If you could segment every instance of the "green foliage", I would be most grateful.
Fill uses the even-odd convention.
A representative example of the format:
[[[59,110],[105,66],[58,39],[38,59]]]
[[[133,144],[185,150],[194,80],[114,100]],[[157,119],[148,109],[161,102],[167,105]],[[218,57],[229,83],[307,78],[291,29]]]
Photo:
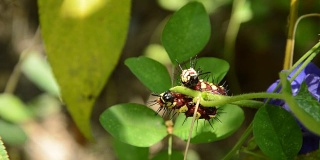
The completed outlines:
[[[229,69],[229,64],[227,61],[220,59],[212,57],[204,57],[206,58],[201,58],[197,59],[197,66],[200,67],[200,68],[203,73],[208,72],[209,72],[209,76],[212,76],[213,81],[212,82],[216,84],[220,83],[227,73]],[[210,79],[209,80],[210,82]]]
[[[268,105],[264,105],[264,102],[253,100],[259,98],[269,98],[285,100],[293,108],[303,108],[298,119],[302,118],[305,123],[309,123],[309,127],[314,127],[317,134],[319,129],[319,104],[308,92],[307,87],[303,84],[301,91],[296,97],[292,96],[290,83],[286,82],[287,74],[281,74],[283,89],[282,93],[252,93],[233,96],[214,94],[210,92],[206,92],[201,89],[188,88],[185,86],[177,86],[171,87],[170,78],[165,66],[155,60],[144,57],[130,58],[124,62],[128,67],[141,82],[153,92],[160,93],[168,90],[188,96],[192,98],[194,102],[199,100],[201,105],[206,107],[215,106],[218,108],[218,115],[209,122],[202,119],[196,120],[195,128],[191,128],[192,118],[186,118],[185,113],[179,113],[178,117],[173,119],[174,125],[172,134],[186,141],[191,136],[191,143],[206,143],[220,140],[229,136],[241,127],[244,118],[244,114],[242,109],[238,105],[254,107],[257,108],[261,107],[254,118],[253,125],[249,125],[244,134],[234,148],[226,157],[232,157],[238,150],[248,137],[253,129],[254,135],[255,145],[248,148],[242,151],[249,153],[255,149],[257,143],[261,151],[256,153],[250,153],[261,158],[260,153],[262,150],[269,157],[273,159],[293,159],[299,151],[302,145],[302,136],[300,128],[295,119],[292,115],[280,107],[276,107]],[[198,2],[190,2],[174,13],[165,26],[162,35],[162,43],[172,63],[183,62],[188,60],[196,55],[204,48],[210,37],[210,22],[207,14],[202,4]],[[100,122],[105,129],[114,137],[120,141],[132,145],[142,147],[148,147],[156,143],[168,135],[163,119],[159,116],[153,116],[154,112],[146,106],[142,105],[129,103],[115,105],[103,112],[100,117]],[[200,58],[196,60],[195,69],[200,69],[202,73],[209,72],[213,76],[212,80],[204,76],[205,80],[211,81],[215,84],[219,84],[222,81],[229,69],[229,65],[226,61],[215,58]],[[250,20],[252,15],[249,2],[238,4],[234,11],[235,15],[234,20],[244,22]],[[157,159],[166,159],[169,155],[166,153],[161,153],[154,158]],[[182,68],[186,68],[190,67],[190,63],[182,63]],[[294,109],[293,113],[297,114],[298,109]],[[177,153],[177,159],[183,158]],[[191,130],[193,135],[189,135]]]
[[[253,132],[255,140],[259,147],[266,155],[272,159],[293,159],[294,156],[296,156],[300,149],[302,144],[302,134],[300,128],[295,119],[290,113],[280,107],[276,106],[267,105],[260,108],[255,115],[253,122]]]
[[[73,119],[81,131],[87,138],[92,139],[90,123],[90,117],[93,105],[95,101],[117,63],[127,34],[130,11],[130,1],[126,0],[90,1],[86,1],[85,4],[74,1],[66,1],[58,0],[54,1],[38,0],[41,29],[49,61],[56,79],[61,89],[61,95]]]
[[[229,136],[238,129],[241,125],[244,119],[244,114],[241,108],[237,106],[228,104],[223,106],[219,107],[218,112],[217,119],[213,119],[209,122],[212,124],[212,128],[208,122],[202,119],[196,121],[195,127],[193,128],[193,132],[191,142],[194,143],[206,143],[214,141],[220,140]],[[188,140],[190,125],[191,127],[192,118],[188,118],[184,123],[185,118],[186,118],[184,114],[180,114],[176,121],[174,128],[174,134],[184,140]]]
[[[195,0],[196,1],[203,3],[205,8],[208,13],[212,13],[218,10],[218,8],[222,6],[230,3],[232,1],[230,0]],[[157,0],[160,6],[165,9],[172,10],[176,11],[189,2],[191,1],[189,0]]]
[[[173,151],[169,158],[168,152],[161,152],[151,159],[154,160],[165,160],[169,159],[174,160],[182,160],[183,158],[183,154],[181,152],[177,151]]]
[[[138,147],[130,145],[126,143],[124,143],[116,139],[115,139],[113,143],[113,146],[118,159],[121,160],[148,160],[149,152],[149,148],[145,147]]]
[[[105,129],[112,135],[120,141],[136,146],[145,147],[151,146],[163,138],[168,135],[163,120],[160,116],[154,116],[154,112],[144,105],[132,104],[119,104],[111,107],[101,114],[100,118],[100,122]],[[207,15],[202,5],[197,2],[191,2],[175,13],[168,22],[163,32],[162,41],[172,62],[180,61],[184,61],[197,54],[206,44],[210,36],[210,23]],[[205,143],[219,140],[227,137],[237,130],[241,125],[244,119],[244,115],[242,110],[238,106],[227,104],[219,108],[220,112],[216,119],[211,121],[213,128],[208,123],[198,119],[199,123],[194,129],[191,141],[195,143]],[[169,89],[171,85],[169,74],[165,66],[154,60],[144,57],[130,58],[124,62],[141,82],[153,92],[160,93]],[[215,58],[197,58],[195,69],[200,68],[202,72],[209,72],[213,79],[214,83],[219,83],[224,77],[229,69],[229,64],[223,60]],[[181,113],[176,120],[173,131],[173,134],[186,141],[188,136],[192,117],[188,118],[182,126],[185,119],[185,114]],[[200,91],[188,90],[185,92],[193,92],[200,95]],[[191,65],[186,64],[185,67],[189,67]]]
[[[2,117],[4,119],[13,123],[19,123],[24,122],[29,119],[30,119],[32,115],[20,99],[15,96],[11,94],[0,94],[0,117]]]
[[[3,143],[1,139],[1,136],[0,138],[0,160],[9,160],[9,158],[7,152]]]
[[[286,75],[287,74],[284,73],[280,74],[281,80],[281,82],[283,86],[283,93],[292,113],[296,116],[303,125],[311,131],[319,135],[320,135],[320,105],[318,101],[312,96],[311,96],[305,83],[306,82],[302,83],[299,91],[297,95],[293,97],[291,91],[290,82],[286,79]]]
[[[40,53],[35,52],[31,52],[26,54],[25,56],[21,68],[23,73],[35,84],[40,88],[47,92],[53,94],[51,95],[59,96],[60,92],[59,87],[54,77],[50,67],[43,57],[41,57]]]
[[[160,63],[152,59],[145,57],[139,57],[137,58],[130,58],[125,61],[125,63],[136,77],[148,88],[153,92],[157,93],[161,93],[169,89],[171,85],[171,79],[169,74],[166,68]]]
[[[162,43],[168,54],[173,64],[177,63],[176,60],[180,62],[187,60],[191,57],[195,56],[197,54],[202,50],[209,40],[211,31],[209,17],[204,8],[202,4],[198,2],[190,2],[183,7],[174,14],[172,16],[167,23],[163,31],[162,38]]]
[[[105,129],[114,137],[121,141],[135,146],[142,147],[148,147],[158,142],[162,139],[167,135],[165,124],[163,119],[159,115],[155,116],[154,111],[147,107],[143,105],[130,103],[126,104],[118,104],[111,107],[102,113],[100,117],[100,122]]]
[[[0,120],[0,135],[1,135],[4,142],[6,142],[6,144],[9,144],[13,146],[16,146],[24,144],[27,140],[28,137],[27,136],[23,129],[19,125],[6,122],[7,121]]]

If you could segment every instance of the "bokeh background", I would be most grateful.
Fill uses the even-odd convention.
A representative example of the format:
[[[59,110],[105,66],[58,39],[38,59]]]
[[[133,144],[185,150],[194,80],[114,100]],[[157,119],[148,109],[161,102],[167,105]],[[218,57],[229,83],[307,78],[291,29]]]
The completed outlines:
[[[131,102],[146,103],[150,97],[150,91],[140,83],[124,64],[124,60],[129,57],[135,57],[143,55],[156,58],[168,66],[168,70],[172,67],[161,46],[161,32],[164,25],[171,14],[188,1],[186,0],[132,0],[131,18],[128,35],[120,60],[117,66],[96,103],[92,115],[92,126],[97,142],[89,142],[82,137],[64,106],[60,103],[58,98],[46,93],[31,80],[24,71],[20,74],[14,93],[37,114],[35,125],[25,124],[22,128],[27,129],[26,134],[20,134],[20,130],[16,128],[11,124],[2,120],[0,122],[0,134],[3,138],[11,159],[99,159],[117,159],[112,144],[112,138],[101,127],[99,121],[99,115],[107,108],[115,104]],[[238,17],[241,22],[236,36],[233,56],[234,62],[230,64],[235,70],[236,84],[234,79],[225,79],[230,94],[264,91],[278,76],[278,72],[282,69],[288,26],[287,26],[290,4],[289,0],[279,0],[275,1],[265,0],[247,0]],[[24,51],[32,44],[45,56],[45,51],[41,39],[33,40],[39,27],[37,0],[0,0],[0,87],[1,93],[5,90],[7,83]],[[197,57],[215,57],[225,59],[226,36],[234,1],[230,0],[202,0],[210,16],[212,30],[212,34],[209,42],[204,50]],[[191,145],[191,152],[196,159],[219,159],[228,152],[236,142],[245,128],[250,122],[255,112],[253,109],[244,109],[246,116],[243,128],[225,140],[206,144]],[[303,19],[297,28],[294,61],[296,60],[319,41],[320,25],[320,18]],[[320,1],[314,0],[300,1],[298,15],[320,12]],[[166,140],[150,148],[151,155],[166,149]],[[185,143],[175,138],[174,143],[174,149],[183,151]],[[319,58],[315,58],[314,63],[319,64]]]

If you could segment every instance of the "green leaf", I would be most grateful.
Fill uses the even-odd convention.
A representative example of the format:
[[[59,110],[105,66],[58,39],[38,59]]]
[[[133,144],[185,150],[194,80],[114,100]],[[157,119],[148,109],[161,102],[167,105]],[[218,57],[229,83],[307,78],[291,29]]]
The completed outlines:
[[[28,137],[24,131],[19,125],[6,122],[7,121],[0,120],[0,134],[2,137],[3,141],[7,143],[8,144],[15,146],[23,145],[26,141]]]
[[[34,52],[32,52],[27,54],[22,63],[21,67],[22,71],[33,83],[47,92],[52,94],[59,97],[60,91],[59,87],[54,77],[50,67],[48,63],[45,61],[44,57],[41,56],[40,53]]]
[[[171,155],[169,159],[169,156],[167,150],[166,152],[162,152],[158,153],[155,157],[152,158],[152,160],[170,160],[168,159],[173,160],[183,160],[184,156],[182,153],[182,152],[177,151],[173,150]]]
[[[311,131],[319,135],[320,135],[320,104],[310,93],[304,81],[300,87],[299,93],[295,96],[292,95],[291,86],[289,82],[283,74],[281,72],[280,76],[281,80],[281,83],[283,87],[283,94],[285,98],[285,100],[289,107],[291,112],[297,117],[302,124],[304,126]]]
[[[320,103],[312,96],[308,90],[308,87],[305,82],[303,82],[300,87],[299,93],[294,97],[295,100],[298,105],[293,105],[293,107],[297,107],[299,108],[291,109],[292,107],[290,106],[289,105],[290,108],[299,120],[303,125],[311,131],[319,135],[320,135]],[[293,110],[297,111],[295,113]]]
[[[111,107],[104,111],[100,116],[100,122],[104,128],[106,130],[114,137],[123,142],[134,146],[141,147],[148,147],[158,142],[166,136],[167,134],[163,119],[159,115],[155,115],[154,111],[146,106],[138,104],[129,103],[125,104],[118,104]]]
[[[230,3],[232,1],[230,0],[195,0],[202,3],[206,9],[206,10],[208,13],[212,13],[216,11],[222,6]],[[169,10],[175,11],[179,9],[184,5],[189,2],[191,1],[189,0],[157,0],[159,5],[163,8]]]
[[[0,137],[0,160],[9,160],[9,157],[6,150],[4,145],[1,139],[1,135]]]
[[[113,146],[118,159],[123,160],[148,160],[149,152],[149,148],[147,147],[138,147],[127,144],[120,141],[116,139],[115,139],[113,143]]]
[[[28,120],[32,117],[32,115],[20,99],[13,95],[9,94],[0,94],[0,117],[1,117],[6,120],[15,123],[20,123],[24,122]]]
[[[280,107],[276,106],[266,105],[268,106],[261,107],[256,114],[253,121],[253,132],[256,142],[261,150],[269,157],[272,159],[292,159],[296,156],[300,149],[302,144],[302,134],[299,126],[293,116],[288,112]]]
[[[148,88],[152,91],[156,93],[161,93],[167,90],[171,87],[171,79],[169,74],[166,68],[160,63],[152,59],[145,57],[139,57],[137,58],[130,58],[126,59],[125,63],[136,77]]]
[[[162,38],[162,43],[168,54],[173,64],[177,64],[176,60],[180,62],[187,60],[191,57],[195,56],[197,54],[204,48],[208,41],[210,37],[211,33],[211,29],[209,17],[205,10],[204,6],[198,2],[190,2],[183,7],[175,13],[174,13],[165,26],[163,31]]]
[[[93,105],[96,99],[100,93],[116,65],[119,59],[121,51],[123,47],[127,33],[130,13],[130,0],[107,0],[84,1],[70,0],[66,1],[60,0],[51,1],[43,0],[38,1],[40,19],[41,33],[43,37],[49,61],[56,79],[61,89],[61,95],[73,119],[86,138],[93,139],[90,124],[90,117]]]
[[[241,125],[244,119],[244,114],[241,108],[235,105],[228,104],[220,107],[219,108],[217,117],[219,120],[214,119],[209,122],[213,125],[213,129],[208,122],[202,119],[196,121],[193,130],[191,141],[193,143],[206,143],[214,141],[220,140],[229,136],[238,129]],[[177,119],[174,128],[174,134],[184,140],[188,139],[189,132],[192,120],[192,118],[187,118],[184,124],[185,116],[184,114],[180,114]],[[219,111],[222,112],[223,113],[219,113]]]
[[[28,108],[32,114],[38,118],[45,118],[48,116],[61,112],[61,102],[55,97],[51,96],[47,94],[43,94],[34,98],[30,101],[27,103]]]
[[[290,110],[291,110],[293,114],[297,117],[302,124],[311,131],[319,135],[320,135],[320,127],[319,129],[320,123],[320,103],[311,95],[305,82],[303,82],[300,87],[299,93],[294,97],[293,98],[295,103],[289,103]]]
[[[211,72],[208,75],[213,78],[213,83],[218,84],[224,78],[227,73],[229,69],[229,63],[226,61],[221,59],[210,57],[206,57],[202,58],[199,58],[196,62],[197,66],[194,68],[200,68],[203,73],[207,72]],[[210,81],[210,78],[209,79]]]

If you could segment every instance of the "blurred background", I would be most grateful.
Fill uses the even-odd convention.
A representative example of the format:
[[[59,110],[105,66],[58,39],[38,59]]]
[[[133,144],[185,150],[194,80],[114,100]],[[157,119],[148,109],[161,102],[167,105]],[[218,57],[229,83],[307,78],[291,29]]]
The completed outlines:
[[[161,45],[161,32],[166,21],[171,14],[185,4],[189,0],[133,0],[129,30],[125,46],[118,64],[96,103],[92,115],[92,126],[97,142],[87,142],[79,132],[66,109],[54,94],[57,86],[43,85],[41,76],[51,69],[45,61],[45,51],[38,31],[39,23],[37,0],[0,0],[0,86],[1,92],[5,92],[10,76],[17,72],[18,80],[13,92],[22,102],[28,106],[28,111],[36,117],[34,122],[21,125],[16,125],[0,119],[0,133],[11,159],[34,159],[39,160],[46,159],[117,159],[114,151],[112,139],[108,133],[104,131],[99,122],[99,116],[106,108],[119,103],[135,102],[145,104],[150,97],[150,91],[140,83],[124,64],[126,58],[144,55],[155,58],[171,68],[169,57],[161,56],[164,51]],[[267,0],[247,0],[237,13],[235,17],[235,25],[230,27],[238,31],[235,35],[234,52],[231,56],[233,60],[230,64],[234,69],[236,79],[225,79],[231,94],[265,91],[271,83],[278,79],[278,72],[282,69],[288,26],[287,26],[290,2],[286,0],[271,1]],[[230,20],[234,0],[201,0],[205,6],[210,16],[212,31],[211,39],[204,50],[197,57],[215,57],[227,60],[231,57],[225,56],[227,39],[226,34]],[[244,129],[251,121],[256,110],[245,109],[246,118],[243,128],[225,140],[206,144],[191,145],[191,151],[196,159],[219,159],[225,155],[237,141]],[[320,25],[320,18],[310,18],[301,21],[297,29],[294,60],[296,60],[319,41]],[[314,0],[300,1],[299,8],[299,15],[319,12],[320,1]],[[21,56],[31,45],[41,52],[21,65],[21,71],[14,72]],[[150,148],[151,156],[156,153],[166,148],[166,142],[162,142]],[[185,143],[175,138],[174,143],[174,149],[183,151]],[[319,64],[319,58],[315,58],[314,63]],[[46,69],[34,71],[34,68]]]

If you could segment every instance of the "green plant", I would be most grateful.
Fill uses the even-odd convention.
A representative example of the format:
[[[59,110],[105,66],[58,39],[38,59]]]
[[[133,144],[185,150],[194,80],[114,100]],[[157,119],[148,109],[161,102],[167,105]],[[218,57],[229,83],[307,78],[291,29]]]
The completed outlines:
[[[318,134],[320,130],[319,126],[318,115],[315,116],[304,107],[306,103],[310,104],[315,113],[320,113],[319,102],[313,99],[309,92],[301,89],[299,93],[302,97],[292,95],[290,83],[286,80],[289,74],[295,69],[302,70],[312,59],[308,53],[317,54],[319,51],[318,43],[314,48],[298,61],[289,71],[280,74],[282,89],[281,93],[271,93],[267,92],[243,94],[239,95],[227,96],[191,90],[183,86],[172,86],[169,74],[163,65],[156,61],[146,57],[130,58],[125,61],[125,63],[136,77],[147,87],[153,92],[157,93],[161,93],[168,90],[178,93],[193,97],[193,101],[205,107],[216,106],[223,109],[223,113],[219,116],[220,122],[213,122],[213,130],[209,125],[198,120],[196,127],[193,127],[194,119],[188,118],[184,124],[185,115],[180,114],[175,121],[173,127],[173,132],[171,132],[172,126],[167,123],[159,116],[152,116],[153,111],[146,106],[137,104],[120,104],[112,106],[100,115],[100,121],[103,127],[112,135],[120,141],[134,146],[143,147],[149,147],[167,136],[169,141],[169,148],[168,153],[170,158],[172,143],[172,134],[188,142],[186,147],[185,158],[187,154],[189,142],[194,143],[205,143],[219,140],[229,136],[240,127],[244,118],[244,112],[238,107],[251,107],[259,109],[254,119],[253,124],[248,127],[243,136],[238,142],[235,147],[225,158],[230,159],[248,137],[253,129],[254,137],[254,141],[264,153],[267,156],[273,159],[290,159],[297,155],[302,145],[302,135],[299,127],[292,115],[280,107],[274,107],[264,102],[258,101],[255,99],[281,99],[288,103],[295,116],[304,123],[307,128]],[[209,38],[210,31],[209,19],[201,3],[195,2],[190,2],[179,10],[170,18],[165,27],[162,34],[162,43],[168,54],[172,63],[187,61],[191,57],[195,56],[199,51],[203,49]],[[210,71],[213,75],[214,83],[217,84],[223,79],[229,68],[228,63],[220,59],[212,58],[198,58],[197,65],[204,72]],[[265,155],[254,154],[248,146],[241,151],[258,156],[263,157]],[[296,112],[299,107],[302,112]],[[296,77],[293,77],[289,80],[291,81]],[[304,61],[302,65],[297,65]],[[297,70],[296,75],[300,73]],[[304,115],[299,114],[303,112]]]

